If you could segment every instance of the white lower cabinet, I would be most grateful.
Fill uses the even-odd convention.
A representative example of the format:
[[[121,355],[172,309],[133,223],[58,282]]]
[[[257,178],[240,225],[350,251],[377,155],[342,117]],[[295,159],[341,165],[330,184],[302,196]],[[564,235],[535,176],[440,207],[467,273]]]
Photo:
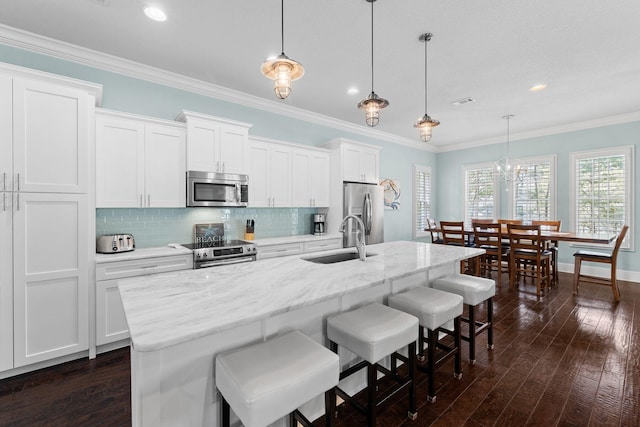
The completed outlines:
[[[299,254],[338,249],[342,248],[342,237],[333,237],[327,236],[326,238],[309,236],[293,236],[290,241],[281,241],[286,238],[278,239],[279,243],[258,243],[258,251],[257,255],[258,259],[266,259]]]
[[[79,352],[88,349],[88,236],[88,194],[21,193],[16,195],[13,213],[13,252],[14,368]]]
[[[128,345],[128,341],[129,333],[125,315],[118,288],[118,279],[129,277],[141,276],[181,270],[189,270],[193,268],[193,257],[190,252],[182,255],[143,258],[141,259],[116,261],[112,262],[98,262],[96,266],[96,345],[101,346],[121,341],[120,347]],[[118,348],[116,346],[109,349]]]

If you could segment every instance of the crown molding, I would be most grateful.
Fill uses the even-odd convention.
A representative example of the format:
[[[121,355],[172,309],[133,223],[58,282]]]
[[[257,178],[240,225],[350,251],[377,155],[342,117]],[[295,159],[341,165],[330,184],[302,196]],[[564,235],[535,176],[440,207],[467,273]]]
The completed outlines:
[[[358,125],[349,122],[280,103],[189,77],[108,54],[89,49],[33,33],[0,24],[0,43],[32,52],[128,76],[225,101],[305,121],[380,140],[430,152],[437,152],[437,148],[404,137]]]
[[[629,113],[591,120],[544,128],[533,131],[510,134],[510,142],[565,133],[578,131],[607,126],[640,121],[640,111]],[[504,137],[496,137],[470,142],[465,142],[441,147],[435,152],[445,152],[461,150],[502,143],[506,142]]]

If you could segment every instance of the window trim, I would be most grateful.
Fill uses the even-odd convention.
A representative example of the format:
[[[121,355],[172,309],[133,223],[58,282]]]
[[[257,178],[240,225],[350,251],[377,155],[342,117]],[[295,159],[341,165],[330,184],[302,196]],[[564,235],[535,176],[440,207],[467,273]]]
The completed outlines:
[[[580,159],[616,155],[625,155],[625,199],[630,202],[625,204],[625,215],[626,219],[625,224],[629,225],[630,231],[626,236],[627,244],[623,244],[620,250],[627,251],[635,251],[634,234],[634,217],[635,219],[634,207],[636,202],[634,185],[635,181],[635,151],[634,146],[620,146],[572,152],[569,153],[570,165],[570,224],[572,230],[576,230],[576,161]],[[603,247],[610,248],[614,243],[608,245],[579,243],[571,246],[576,246]]]
[[[461,216],[463,221],[470,223],[471,219],[470,217],[467,221],[466,215],[467,209],[467,188],[466,173],[467,171],[483,169],[494,169],[494,162],[481,162],[483,163],[464,164],[462,167],[462,181],[463,185],[462,200],[462,211]],[[497,220],[500,209],[500,188],[498,179],[494,173],[493,178],[494,202],[494,214],[492,219]]]
[[[520,158],[525,165],[544,163],[550,163],[550,182],[551,180],[550,189],[551,193],[550,197],[551,209],[551,220],[557,219],[557,155],[553,154],[552,155],[540,156],[524,158]],[[515,192],[515,183],[511,183],[509,190],[510,192],[508,206],[508,214],[509,218],[515,218],[515,201],[513,195]]]
[[[432,207],[433,205],[433,177],[432,168],[429,166],[414,163],[412,166],[412,176],[413,192],[412,196],[413,200],[412,209],[412,239],[420,239],[430,237],[430,233],[426,231],[418,231],[417,228],[417,180],[417,173],[420,172],[428,173],[430,177],[430,182],[429,195]]]

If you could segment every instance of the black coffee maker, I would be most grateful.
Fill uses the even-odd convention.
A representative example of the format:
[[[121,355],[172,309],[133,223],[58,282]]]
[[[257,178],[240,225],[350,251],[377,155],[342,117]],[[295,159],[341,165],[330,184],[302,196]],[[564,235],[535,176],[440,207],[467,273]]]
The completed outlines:
[[[326,222],[324,214],[314,214],[313,217],[313,234],[316,235],[324,235],[325,233],[325,222]]]

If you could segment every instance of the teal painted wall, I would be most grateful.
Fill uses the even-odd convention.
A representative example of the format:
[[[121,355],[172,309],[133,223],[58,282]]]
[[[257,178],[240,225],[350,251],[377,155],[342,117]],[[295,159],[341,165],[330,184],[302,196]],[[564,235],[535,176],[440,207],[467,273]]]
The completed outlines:
[[[412,162],[432,166],[435,162],[435,154],[344,131],[212,98],[130,77],[0,44],[0,61],[29,68],[98,83],[103,85],[103,108],[172,120],[184,109],[251,123],[250,135],[254,135],[307,145],[319,145],[335,138],[342,137],[382,147],[380,158],[380,178],[395,178],[402,184],[401,210],[385,212],[385,241],[410,240],[412,236]],[[200,221],[202,217],[221,218],[228,230],[236,230],[249,211],[228,213],[223,209],[209,209],[194,211],[187,209],[99,209],[96,213],[97,233],[134,232],[137,246],[144,247],[184,240],[195,221]],[[258,229],[257,237],[308,233],[306,217],[315,212],[307,209],[288,209],[284,215],[281,209],[253,209],[252,215],[266,218],[264,225],[269,224],[269,228]],[[300,222],[292,226],[291,220],[296,216]]]
[[[557,158],[557,216],[562,222],[562,228],[568,230],[571,224],[570,189],[570,152],[621,146],[634,146],[635,161],[633,166],[637,168],[640,149],[640,121],[558,134],[510,142],[510,152],[512,156],[522,158],[556,154]],[[504,155],[505,144],[497,144],[489,146],[441,153],[437,156],[439,172],[436,182],[437,195],[435,199],[437,210],[436,215],[438,219],[450,219],[461,220],[463,216],[463,166],[467,164],[492,162]],[[630,271],[640,271],[640,257],[636,250],[619,252],[618,268]],[[640,199],[640,185],[635,177],[634,189],[635,193],[633,210],[634,220],[634,227],[629,230],[633,233],[636,248],[640,243],[640,233],[637,226],[640,222],[640,211],[637,204]],[[567,244],[561,243],[559,262],[573,264],[572,254],[576,251]],[[508,217],[508,193],[503,185],[500,189],[500,206],[499,217]],[[635,176],[639,176],[636,169]]]

